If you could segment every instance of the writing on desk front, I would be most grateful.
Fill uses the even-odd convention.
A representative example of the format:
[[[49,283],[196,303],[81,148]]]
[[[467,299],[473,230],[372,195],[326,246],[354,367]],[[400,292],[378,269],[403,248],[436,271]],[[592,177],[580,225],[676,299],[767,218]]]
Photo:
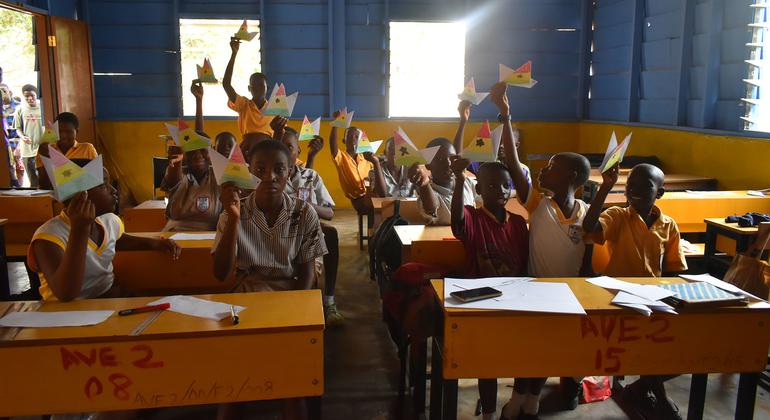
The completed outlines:
[[[596,317],[581,317],[581,339],[596,339],[605,343],[595,350],[594,368],[608,374],[617,373],[622,369],[624,355],[627,351],[626,344],[643,340],[653,344],[673,342],[674,338],[669,332],[670,322],[667,317],[653,316],[649,318],[641,318],[637,316],[600,316]]]
[[[176,368],[164,373],[176,361],[180,361],[187,366],[191,366],[188,355],[181,354],[168,360],[156,355],[151,345],[127,343],[110,346],[59,346],[60,367],[66,374],[75,376],[85,398],[93,402],[106,402],[110,400],[124,404],[132,404],[145,408],[184,404],[195,404],[269,398],[273,391],[273,382],[264,378],[256,379],[252,376],[240,375],[236,378],[231,375],[221,376],[201,371],[192,379],[179,377],[179,372]]]

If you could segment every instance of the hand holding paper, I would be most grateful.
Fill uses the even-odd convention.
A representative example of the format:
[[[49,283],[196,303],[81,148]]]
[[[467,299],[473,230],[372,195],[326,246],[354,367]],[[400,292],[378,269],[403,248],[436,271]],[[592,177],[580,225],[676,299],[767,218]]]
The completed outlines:
[[[248,32],[248,28],[247,19],[244,19],[242,24],[239,29],[234,35],[233,38],[238,39],[236,40],[250,41],[254,39],[259,32]]]
[[[602,163],[599,170],[603,173],[605,172],[622,161],[631,139],[632,133],[629,133],[624,139],[622,143],[618,145],[615,132],[613,131]]]

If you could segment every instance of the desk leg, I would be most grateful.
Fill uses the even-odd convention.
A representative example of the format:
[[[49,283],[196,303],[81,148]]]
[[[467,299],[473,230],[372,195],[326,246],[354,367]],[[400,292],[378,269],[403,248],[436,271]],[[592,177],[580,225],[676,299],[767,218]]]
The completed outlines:
[[[8,271],[8,259],[6,254],[4,230],[4,226],[0,226],[0,301],[5,301],[10,300],[10,279]]]
[[[457,420],[458,381],[455,378],[454,380],[443,380],[443,393],[442,418],[445,420]]]
[[[750,420],[754,418],[754,411],[757,385],[759,377],[759,373],[742,373],[739,380],[735,420]]]
[[[712,266],[712,261],[714,257],[716,250],[717,229],[707,224],[706,229],[706,237],[704,249],[704,259],[706,271],[709,273],[713,273]]]
[[[703,416],[708,376],[707,374],[693,374],[692,376],[689,400],[688,405],[688,411],[687,420],[701,420]]]
[[[443,356],[441,353],[441,342],[439,338],[435,336],[432,339],[431,366],[431,376],[430,383],[431,387],[430,392],[430,420],[441,420],[443,382],[443,374],[442,370],[443,360]]]

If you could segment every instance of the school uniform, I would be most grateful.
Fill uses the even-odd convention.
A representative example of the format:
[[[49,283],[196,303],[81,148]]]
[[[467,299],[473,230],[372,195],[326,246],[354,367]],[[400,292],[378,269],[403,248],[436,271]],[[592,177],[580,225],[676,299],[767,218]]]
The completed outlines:
[[[267,106],[267,100],[261,109],[250,99],[243,96],[237,95],[235,102],[228,101],[228,107],[238,113],[237,124],[242,135],[250,133],[264,133],[273,136],[273,130],[270,126],[273,116],[264,115],[263,112]]]
[[[529,234],[529,273],[535,277],[574,277],[579,275],[583,262],[585,251],[585,244],[582,223],[589,207],[581,200],[577,199],[571,215],[564,215],[558,205],[552,198],[531,187],[524,206],[529,214],[530,229]]]
[[[333,207],[335,204],[320,175],[313,169],[297,165],[293,173],[289,178],[284,191],[289,195],[312,204],[324,207]]]
[[[607,243],[610,251],[610,259],[604,274],[611,276],[642,277],[660,277],[663,272],[679,272],[687,270],[687,266],[684,254],[680,244],[681,237],[676,222],[671,218],[663,214],[658,207],[654,206],[652,211],[656,218],[649,228],[645,222],[632,206],[624,208],[618,207],[610,207],[600,215],[599,220],[602,230],[591,235],[591,239],[600,244]]]
[[[453,231],[454,235],[463,243],[467,257],[467,261],[465,274],[469,277],[522,276],[527,275],[527,265],[529,249],[527,224],[524,219],[518,215],[506,212],[505,219],[502,223],[484,207],[476,208],[472,205],[466,205],[463,210],[464,214],[464,225],[462,231]]]
[[[362,197],[367,194],[366,179],[373,168],[372,163],[366,160],[362,153],[358,153],[355,159],[344,150],[340,149],[333,159],[339,178],[341,187],[347,198],[354,200]]]
[[[381,167],[386,189],[386,196],[396,198],[406,198],[415,196],[415,191],[412,190],[413,185],[407,173],[407,168],[404,166],[397,166],[396,174],[392,174],[386,165],[382,163]],[[375,179],[374,170],[370,174],[370,179]]]
[[[432,182],[430,183],[431,193],[435,196],[438,203],[438,207],[432,215],[425,212],[422,203],[422,198],[418,187],[417,207],[426,225],[451,225],[451,202],[454,191],[453,187],[447,188]],[[466,177],[463,186],[463,206],[469,205],[473,206],[479,197],[475,190],[476,182],[476,178]]]
[[[91,143],[83,142],[79,142],[75,139],[73,146],[64,153],[63,153],[66,158],[71,160],[76,159],[86,159],[91,160],[96,158],[98,154],[95,148]],[[36,168],[41,168],[44,166],[40,155],[38,154],[36,158]],[[53,148],[60,152],[63,151],[59,148],[58,143],[49,143],[49,147]]]
[[[242,202],[239,222],[237,226],[236,259],[235,275],[237,282],[233,292],[281,291],[297,289],[297,269],[299,265],[310,262],[327,253],[317,214],[306,201],[300,200],[283,193],[282,208],[272,227],[268,225],[265,215],[258,207],[253,193]],[[217,247],[230,217],[229,213],[224,212],[220,215],[212,251]]]
[[[119,217],[113,213],[107,213],[96,218],[94,222],[103,228],[104,234],[101,244],[96,244],[89,238],[85,255],[84,276],[82,281],[81,290],[76,299],[95,298],[101,296],[111,289],[114,281],[113,267],[112,262],[115,255],[116,243],[125,231],[123,223]],[[48,241],[57,245],[64,251],[68,242],[70,230],[70,220],[63,210],[59,215],[51,219],[38,228],[34,234],[31,243],[40,240]],[[57,300],[49,286],[44,275],[39,269],[30,245],[27,254],[28,261],[31,269],[39,274],[41,285],[39,289],[42,299],[48,301]]]
[[[223,209],[219,199],[219,189],[212,168],[208,172],[199,183],[191,173],[185,173],[180,181],[175,185],[166,185],[165,181],[161,186],[162,190],[167,192],[168,202],[165,213],[168,220],[162,231],[211,231],[215,230],[219,216]]]

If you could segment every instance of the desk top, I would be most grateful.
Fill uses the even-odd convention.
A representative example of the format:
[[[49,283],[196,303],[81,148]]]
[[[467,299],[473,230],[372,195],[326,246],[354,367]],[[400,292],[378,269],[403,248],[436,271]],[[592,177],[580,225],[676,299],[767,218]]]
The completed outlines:
[[[388,206],[395,201],[415,201],[416,203],[417,198],[415,197],[402,198],[386,197],[372,197],[371,199],[374,209],[381,209]]]
[[[436,226],[414,225],[405,225],[401,226],[393,226],[403,246],[409,246],[415,241],[430,241],[453,240],[457,240],[453,234],[450,226]]]
[[[706,183],[711,182],[716,182],[716,179],[712,177],[706,177],[694,175],[682,174],[665,174],[665,178],[664,183],[667,184],[702,182]],[[589,177],[589,181],[601,184],[602,182],[602,176],[598,169],[592,169]],[[616,185],[625,185],[629,174],[620,172]]]
[[[708,225],[716,226],[721,229],[725,230],[742,235],[748,235],[752,236],[757,234],[758,230],[758,227],[741,227],[736,223],[727,223],[724,218],[707,218],[703,221]]]
[[[160,209],[165,210],[167,206],[165,200],[147,200],[132,208],[132,210],[151,210]]]
[[[610,304],[616,292],[588,283],[585,278],[542,278],[535,281],[559,283],[567,283],[586,312],[613,312],[618,313],[625,312],[638,314],[638,312]],[[686,283],[687,281],[678,277],[669,278],[622,278],[622,280],[642,284],[667,284]],[[503,312],[510,311],[500,311],[450,308],[443,311],[456,315]],[[444,295],[443,280],[434,279],[431,282],[435,292],[442,304]],[[746,306],[737,306],[735,307],[719,307],[718,311],[734,311],[757,310],[770,311],[770,308],[753,308]],[[707,311],[714,311],[714,308],[703,309]],[[688,309],[689,313],[694,309]]]
[[[319,290],[296,291],[199,295],[197,297],[246,307],[239,317],[240,321],[238,325],[233,325],[228,317],[221,321],[216,321],[165,311],[141,333],[141,337],[160,338],[171,335],[182,337],[199,337],[212,335],[229,334],[237,328],[238,333],[257,332],[262,330],[301,329],[323,330],[325,324],[321,301],[321,294]],[[149,313],[118,317],[117,310],[139,307],[158,299],[157,297],[140,297],[136,298],[97,299],[80,300],[69,302],[45,302],[38,311],[107,310],[116,310],[114,314],[103,323],[85,327],[23,328],[12,341],[0,341],[0,346],[28,345],[33,342],[46,344],[66,342],[108,339],[113,340],[134,340],[138,337],[129,335],[136,327],[153,314]],[[15,302],[0,302],[0,313],[4,313]]]
[[[186,232],[174,232],[168,231],[166,232],[127,232],[129,235],[148,238],[169,238],[174,235],[179,233],[196,234],[206,234],[215,233],[212,231]],[[195,249],[206,248],[211,249],[213,245],[213,240],[206,239],[204,240],[174,240],[182,249]],[[128,253],[133,251],[124,251]]]

